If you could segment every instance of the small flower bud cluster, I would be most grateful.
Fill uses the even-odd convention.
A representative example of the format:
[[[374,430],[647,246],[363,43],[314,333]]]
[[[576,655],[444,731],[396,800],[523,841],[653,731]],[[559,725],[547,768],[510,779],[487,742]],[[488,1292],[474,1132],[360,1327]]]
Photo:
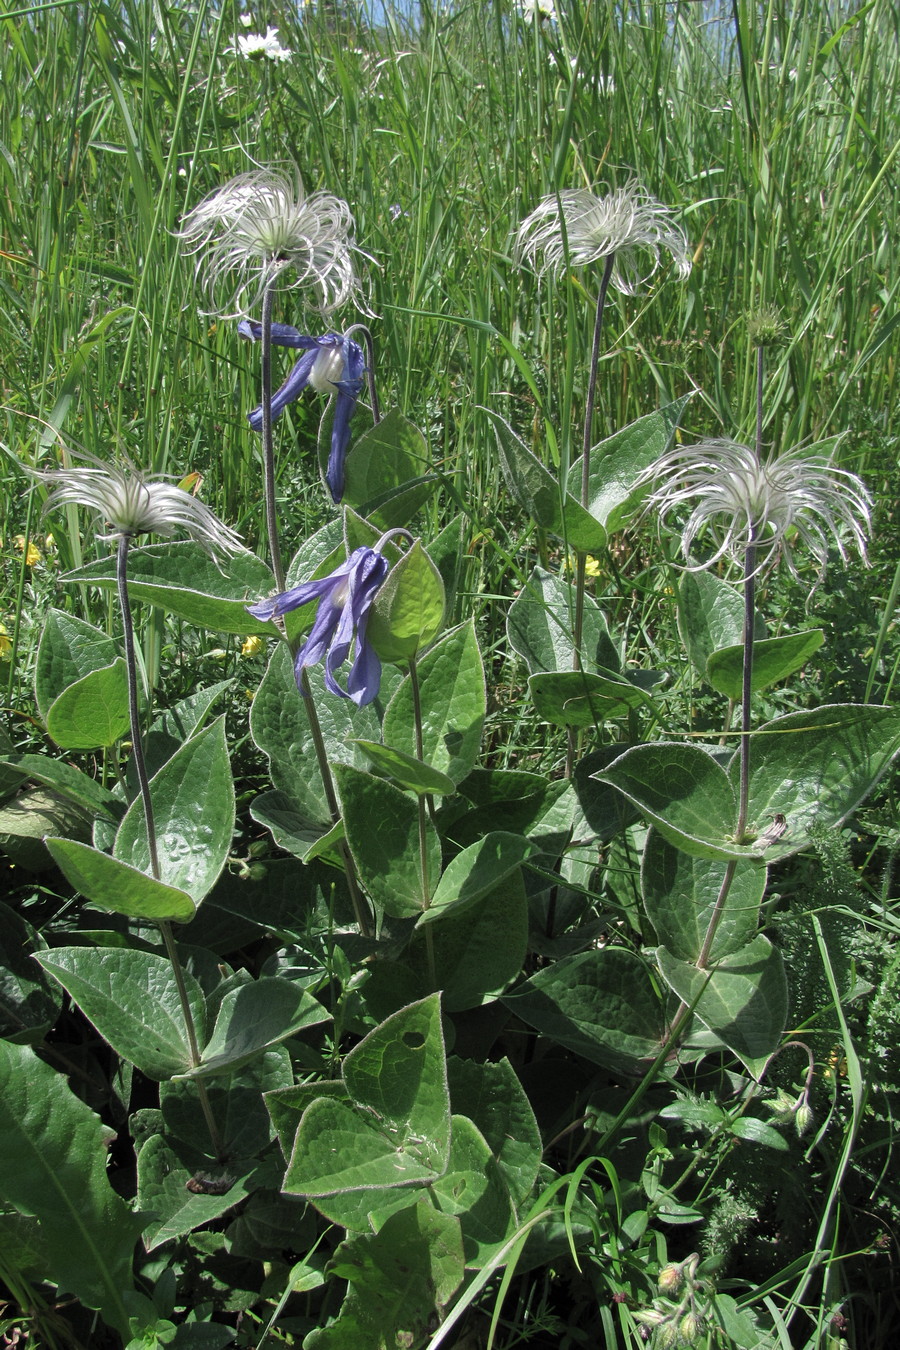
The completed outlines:
[[[773,1113],[773,1125],[787,1125],[793,1123],[797,1136],[801,1137],[808,1132],[814,1118],[812,1110],[808,1102],[808,1094],[805,1088],[796,1099],[783,1088],[779,1088],[774,1098],[767,1101],[766,1105]]]
[[[695,1345],[706,1328],[706,1319],[697,1306],[697,1294],[705,1292],[704,1285],[696,1278],[700,1255],[694,1253],[682,1262],[666,1265],[658,1275],[658,1289],[663,1298],[654,1299],[652,1305],[635,1313],[635,1319],[645,1327],[652,1330],[653,1338],[652,1342],[653,1350],[678,1350]],[[681,1295],[677,1304],[672,1300]]]

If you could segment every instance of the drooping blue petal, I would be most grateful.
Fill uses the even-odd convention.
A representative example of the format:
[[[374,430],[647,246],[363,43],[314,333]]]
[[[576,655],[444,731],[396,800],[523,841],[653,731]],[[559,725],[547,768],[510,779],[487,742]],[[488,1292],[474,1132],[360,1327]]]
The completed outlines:
[[[334,502],[340,503],[344,490],[344,467],[350,435],[350,422],[363,386],[364,358],[361,346],[347,338],[343,339],[344,379],[335,383],[337,394],[332,429],[331,444],[326,474],[326,480]]]
[[[306,387],[318,354],[317,348],[305,352],[297,361],[285,381],[271,397],[271,412],[273,421],[277,419],[288,405],[297,399]],[[256,431],[262,430],[262,404],[247,414],[251,428]]]
[[[304,667],[317,664],[328,657],[332,649],[336,634],[342,621],[345,612],[343,606],[334,603],[331,597],[325,597],[320,603],[309,635],[305,643],[298,653],[295,662],[295,670],[299,679],[299,673]]]
[[[334,573],[321,580],[306,582],[276,596],[247,607],[249,613],[261,620],[266,621],[278,618],[312,600],[320,598],[332,590],[336,583],[336,574]]]
[[[381,671],[381,661],[367,639],[367,626],[371,606],[389,571],[387,559],[381,554],[375,554],[356,570],[351,580],[351,593],[349,599],[349,606],[354,619],[356,642],[354,658],[347,682],[347,694],[359,707],[368,704],[377,696],[380,687]]]
[[[330,691],[347,697],[347,693],[337,684],[335,673],[347,659],[354,636],[358,640],[359,627],[365,623],[369,608],[386,575],[389,566],[384,556],[372,550],[364,548],[356,551],[357,559],[347,578],[347,590],[344,600],[342,617],[336,629],[325,664],[325,682]]]
[[[359,706],[364,706],[373,701],[379,692],[382,668],[380,659],[366,637],[368,618],[368,611],[358,622],[356,632],[356,651],[347,682],[347,694]]]
[[[348,602],[354,624],[358,625],[367,615],[369,609],[389,570],[389,564],[385,556],[374,550],[363,548],[356,551],[353,556],[358,558],[356,564],[349,574],[349,589]]]
[[[340,619],[334,631],[332,642],[324,662],[324,682],[329,691],[341,697],[347,697],[346,692],[336,681],[335,674],[348,656],[355,632],[355,626],[350,604],[345,602]]]
[[[304,668],[324,661],[324,680],[329,691],[341,697],[349,697],[360,707],[376,698],[380,683],[381,663],[367,640],[366,631],[370,609],[389,571],[388,559],[375,550],[364,546],[357,549],[327,577],[301,584],[277,596],[248,607],[249,612],[261,619],[277,618],[313,600],[319,602],[312,628],[295,659],[295,675],[300,688]],[[355,642],[355,649],[346,690],[338,683],[337,673],[346,661]]]
[[[304,335],[291,325],[271,323],[271,340],[273,345],[307,349],[317,347],[320,340],[315,338]],[[257,321],[242,319],[238,325],[238,335],[245,339],[255,341],[260,341],[262,336],[262,324]]]

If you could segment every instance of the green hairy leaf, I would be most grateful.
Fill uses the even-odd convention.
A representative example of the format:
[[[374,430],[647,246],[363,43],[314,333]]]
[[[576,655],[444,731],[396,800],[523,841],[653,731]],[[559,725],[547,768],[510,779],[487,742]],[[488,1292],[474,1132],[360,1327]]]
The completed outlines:
[[[64,1079],[26,1047],[0,1041],[0,1195],[11,1206],[39,1220],[43,1252],[50,1265],[46,1273],[90,1308],[99,1309],[107,1321],[126,1333],[128,1324],[122,1294],[132,1287],[132,1250],[144,1224],[141,1217],[132,1213],[127,1204],[113,1191],[106,1174],[106,1146],[110,1135],[93,1111],[75,1096]]]
[[[230,557],[226,568],[220,569],[201,546],[192,542],[174,542],[131,549],[128,560],[128,585],[131,598],[159,607],[191,624],[218,632],[244,636],[259,633],[275,635],[274,625],[253,618],[245,607],[266,597],[274,588],[272,573],[263,561],[248,552]],[[61,579],[68,583],[82,583],[110,590],[116,589],[116,559],[112,557],[94,562],[69,572]]]

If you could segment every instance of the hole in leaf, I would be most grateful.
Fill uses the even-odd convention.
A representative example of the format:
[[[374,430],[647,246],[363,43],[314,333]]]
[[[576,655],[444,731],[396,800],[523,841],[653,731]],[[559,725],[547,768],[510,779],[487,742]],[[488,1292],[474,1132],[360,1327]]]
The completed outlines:
[[[425,1036],[420,1032],[409,1031],[404,1033],[402,1039],[405,1046],[414,1049],[421,1049],[425,1044]]]

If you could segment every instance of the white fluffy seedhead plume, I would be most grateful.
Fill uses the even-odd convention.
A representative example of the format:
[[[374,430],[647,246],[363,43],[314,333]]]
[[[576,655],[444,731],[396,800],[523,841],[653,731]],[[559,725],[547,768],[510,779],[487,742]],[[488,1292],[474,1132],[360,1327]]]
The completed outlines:
[[[346,201],[323,191],[306,196],[299,180],[270,170],[255,170],[236,177],[207,196],[183,218],[180,236],[187,252],[196,255],[196,272],[207,295],[210,314],[236,318],[258,307],[266,290],[276,284],[288,290],[308,290],[312,305],[324,315],[356,296],[359,289],[352,256],[359,251],[352,236],[353,219]]]
[[[644,472],[639,483],[654,485],[645,509],[656,511],[663,523],[686,507],[691,511],[680,527],[680,550],[688,561],[694,541],[705,532],[716,547],[701,569],[713,566],[722,556],[742,562],[751,543],[757,549],[758,571],[765,571],[783,557],[793,576],[798,576],[793,555],[799,543],[814,557],[821,576],[825,571],[829,549],[834,548],[845,562],[852,545],[867,564],[866,541],[871,528],[872,499],[859,476],[835,466],[830,455],[815,445],[799,447],[762,461],[753,449],[729,439],[712,439],[693,445],[673,447]]]
[[[516,256],[528,261],[540,275],[559,272],[567,266],[582,267],[615,255],[615,262],[609,282],[623,294],[633,295],[659,268],[661,251],[669,252],[682,279],[690,273],[692,261],[685,234],[675,222],[670,210],[648,192],[634,179],[618,190],[601,197],[585,189],[572,189],[546,196],[521,224],[516,239]],[[649,254],[652,263],[648,271],[639,264],[640,254]]]
[[[45,513],[71,503],[92,509],[111,530],[98,536],[104,541],[153,533],[166,538],[180,531],[199,544],[217,561],[245,550],[241,540],[202,502],[180,487],[156,475],[144,475],[128,460],[123,465],[107,464],[84,451],[76,457],[86,465],[67,469],[38,471],[35,476],[52,489],[43,509]]]

